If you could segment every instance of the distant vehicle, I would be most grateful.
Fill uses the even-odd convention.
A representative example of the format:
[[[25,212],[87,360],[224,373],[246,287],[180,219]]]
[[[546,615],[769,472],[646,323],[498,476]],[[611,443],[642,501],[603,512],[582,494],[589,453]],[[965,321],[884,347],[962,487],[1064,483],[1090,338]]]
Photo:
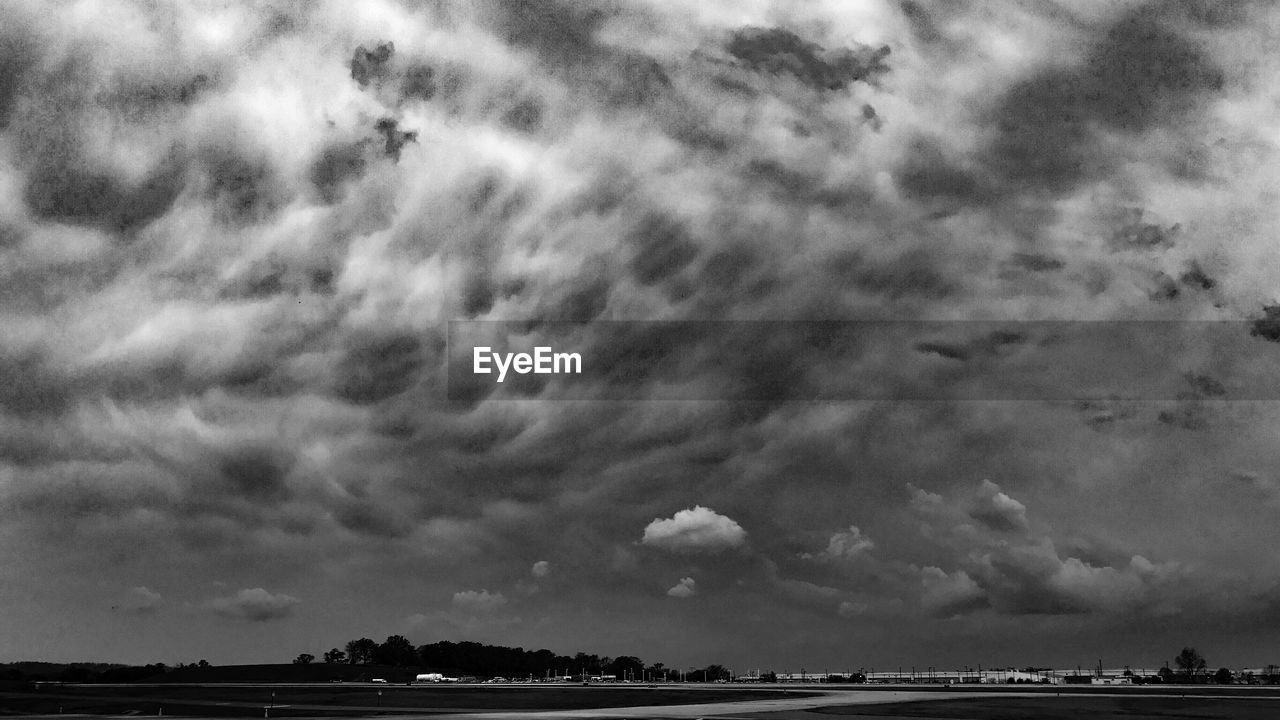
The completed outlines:
[[[422,673],[415,676],[415,682],[424,683],[452,683],[459,682],[459,678],[453,677],[447,677],[440,673]]]
[[[389,682],[385,679],[381,678],[375,678],[370,681],[373,683],[386,684]]]

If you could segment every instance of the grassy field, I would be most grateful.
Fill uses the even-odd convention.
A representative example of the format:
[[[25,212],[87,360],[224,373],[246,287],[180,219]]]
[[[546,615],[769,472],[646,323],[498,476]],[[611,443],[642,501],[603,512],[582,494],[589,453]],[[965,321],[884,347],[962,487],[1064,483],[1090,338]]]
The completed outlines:
[[[87,685],[52,687],[29,693],[0,692],[0,714],[80,713],[87,714],[138,714],[155,716],[162,707],[165,714],[237,717],[263,717],[263,707],[274,704],[273,717],[369,714],[376,712],[462,712],[475,711],[592,709],[639,705],[664,705],[802,696],[801,692],[729,688],[695,690],[660,687],[574,687],[552,686],[508,687],[435,686],[348,686],[327,684],[301,687],[233,686],[130,686],[108,687]]]

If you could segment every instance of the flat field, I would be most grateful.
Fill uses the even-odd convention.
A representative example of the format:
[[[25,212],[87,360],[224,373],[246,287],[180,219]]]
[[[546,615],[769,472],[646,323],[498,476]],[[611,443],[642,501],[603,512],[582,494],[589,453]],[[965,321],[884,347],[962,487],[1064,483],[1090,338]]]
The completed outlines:
[[[1121,690],[1081,688],[929,688],[919,687],[803,688],[699,686],[599,686],[541,685],[491,686],[450,685],[300,684],[237,683],[233,684],[190,684],[45,686],[36,691],[0,692],[0,715],[98,715],[220,717],[345,717],[398,716],[474,716],[474,720],[516,720],[534,713],[547,713],[541,718],[639,720],[662,718],[745,720],[1081,720],[1272,720],[1280,717],[1280,695],[1275,688],[1129,688]]]
[[[271,707],[271,717],[372,715],[382,713],[444,713],[577,710],[635,706],[651,706],[777,698],[800,698],[809,694],[797,691],[726,688],[691,688],[607,686],[420,686],[323,684],[299,685],[236,684],[232,685],[192,685],[48,686],[36,692],[0,692],[0,714],[80,714],[103,715],[131,714],[155,716],[162,710],[167,715],[234,717],[264,717],[264,707]]]

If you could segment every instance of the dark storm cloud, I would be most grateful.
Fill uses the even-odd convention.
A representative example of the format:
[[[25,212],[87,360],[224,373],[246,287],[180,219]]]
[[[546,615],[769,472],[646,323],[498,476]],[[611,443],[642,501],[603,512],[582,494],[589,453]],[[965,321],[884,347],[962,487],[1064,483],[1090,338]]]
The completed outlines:
[[[49,360],[37,351],[29,351],[8,357],[0,357],[0,405],[10,412],[20,416],[39,414],[58,414],[73,402],[74,394],[63,376],[48,364]]]
[[[41,56],[40,39],[31,33],[30,28],[17,24],[7,26],[0,40],[0,128],[7,127],[16,102],[23,96],[27,73],[37,65]]]
[[[937,300],[957,292],[957,282],[945,274],[937,261],[927,251],[906,252],[894,260],[884,263],[866,263],[855,261],[856,267],[852,268],[848,279],[861,289],[869,293],[895,299],[916,297]]]
[[[23,199],[37,217],[56,221],[97,226],[115,233],[127,233],[166,213],[182,189],[182,163],[176,148],[167,153],[141,178],[127,178],[87,159],[80,124],[105,104],[114,102],[95,93],[101,79],[86,56],[72,56],[61,61],[51,73],[34,78],[14,89],[15,97],[22,97],[21,111],[10,116],[28,166]]]
[[[518,102],[505,111],[501,117],[503,124],[514,130],[525,133],[535,133],[542,127],[544,110],[540,102],[535,99],[526,99]]]
[[[270,255],[265,258],[250,263],[245,272],[222,290],[222,294],[227,298],[264,299],[283,293],[298,293],[310,290],[324,290],[329,282],[323,278],[327,268],[317,268],[308,273],[290,265],[287,261],[277,255]]]
[[[1114,162],[1096,132],[1100,128],[1136,136],[1161,125],[1172,126],[1198,108],[1209,95],[1223,88],[1224,73],[1191,38],[1179,32],[1169,19],[1162,3],[1139,7],[1114,21],[1077,65],[1039,69],[1007,90],[991,115],[997,134],[983,152],[984,164],[1005,184],[1054,194],[1073,190],[1079,183],[1115,170]]]
[[[73,150],[65,150],[59,153],[68,156],[52,160],[34,169],[26,186],[26,200],[33,213],[42,218],[63,222],[96,225],[115,232],[126,233],[165,213],[176,198],[181,187],[180,174],[175,167],[162,167],[140,182],[132,183],[85,165],[71,157]]]
[[[1156,250],[1167,249],[1173,246],[1181,228],[1179,224],[1164,226],[1158,223],[1145,222],[1143,210],[1135,209],[1126,213],[1124,218],[1110,239],[1114,248],[1121,249]]]
[[[376,337],[356,339],[351,347],[346,350],[336,369],[337,385],[335,389],[339,396],[353,403],[362,404],[377,402],[401,393],[417,382],[423,363],[423,343],[416,335],[394,335],[387,337]]]
[[[323,200],[328,203],[334,203],[341,199],[343,189],[348,181],[356,179],[364,172],[366,164],[366,152],[364,143],[345,142],[335,144],[326,148],[320,153],[311,166],[310,179]]]
[[[908,197],[927,199],[950,199],[959,201],[980,202],[987,200],[990,191],[973,171],[961,167],[953,160],[947,158],[943,152],[942,144],[932,138],[921,138],[912,144],[906,164],[897,172],[896,179],[899,186]]]
[[[635,255],[628,266],[639,283],[650,285],[666,279],[689,264],[696,256],[697,246],[689,236],[688,232],[678,220],[655,215],[643,220],[634,231],[631,242],[635,248]]]
[[[228,219],[238,223],[252,223],[266,220],[290,199],[286,194],[288,190],[269,163],[237,147],[224,149],[210,148],[203,163],[208,184],[208,191]]]
[[[399,160],[401,151],[407,144],[416,142],[417,136],[417,131],[406,131],[398,129],[398,121],[393,118],[381,118],[375,124],[375,130],[383,137],[385,154],[395,160]]]
[[[1179,281],[1183,284],[1194,290],[1209,291],[1214,289],[1217,284],[1216,280],[1207,274],[1198,261],[1192,260],[1187,265],[1185,270],[1179,277]]]
[[[1034,253],[1015,253],[1011,259],[1011,263],[1021,268],[1034,272],[1048,272],[1062,269],[1065,264],[1061,259],[1056,258]]]
[[[1263,317],[1254,320],[1250,331],[1250,335],[1272,342],[1280,342],[1280,306],[1263,306]]]
[[[929,9],[925,5],[914,0],[903,0],[900,4],[900,9],[909,22],[912,30],[924,43],[936,43],[943,38],[935,22]]]
[[[875,49],[868,47],[846,48],[830,51],[815,43],[805,40],[793,32],[782,28],[765,28],[751,27],[735,31],[726,45],[726,51],[755,71],[774,74],[786,73],[796,78],[799,82],[818,90],[841,90],[858,81],[874,82],[879,75],[889,72],[883,60],[891,53],[887,45]]]
[[[245,498],[255,502],[270,502],[282,500],[288,493],[284,480],[288,467],[274,453],[253,448],[232,450],[220,460],[218,470],[226,491],[232,495]]]
[[[608,17],[608,11],[601,8],[552,0],[519,0],[502,5],[494,20],[499,37],[512,44],[531,48],[549,62],[562,65],[572,65],[592,61],[597,55],[598,47],[594,36]]]
[[[391,75],[390,61],[394,51],[394,43],[388,42],[377,45],[373,50],[368,50],[363,46],[356,47],[350,63],[352,79],[363,88],[373,82],[387,78]]]
[[[48,36],[2,30],[0,113],[13,154],[1,157],[0,505],[5,529],[40,542],[43,563],[79,562],[86,609],[98,583],[163,591],[165,607],[178,607],[182,593],[153,579],[181,548],[189,577],[219,578],[238,591],[200,606],[223,617],[254,622],[262,647],[225,650],[227,662],[307,650],[314,637],[365,633],[347,622],[336,587],[365,587],[371,623],[409,616],[443,634],[616,653],[635,638],[634,618],[663,611],[680,638],[646,637],[645,657],[751,654],[742,637],[789,661],[842,654],[844,633],[920,628],[951,644],[966,621],[997,619],[983,649],[1032,633],[1041,617],[1150,619],[1183,568],[1212,557],[1212,545],[1180,543],[1159,525],[1194,505],[1229,442],[1265,465],[1273,417],[1233,423],[1215,403],[1267,374],[1262,355],[1235,354],[1247,373],[1217,367],[1220,353],[1172,353],[1143,333],[1087,339],[996,324],[880,338],[796,320],[1132,317],[1267,304],[1265,231],[1242,209],[1269,180],[1228,181],[1201,201],[1168,176],[1157,136],[1194,140],[1194,122],[1216,92],[1215,68],[1237,68],[1212,33],[1246,31],[1187,11],[1120,8],[1066,27],[1092,37],[1085,58],[1064,61],[1046,29],[1076,11],[1021,6],[1004,25],[965,7],[910,3],[894,8],[682,9],[536,1],[490,6],[323,5],[291,19],[256,5],[136,7],[109,21],[11,5],[12,28],[40,27]],[[1076,354],[1108,359],[1096,377],[1123,378],[1157,366],[1177,384],[1170,405],[1092,399],[1081,403],[792,402],[830,392],[932,394],[964,377],[992,378],[1011,367],[1077,368]],[[441,392],[447,321],[513,321],[508,344],[546,342],[595,353],[592,374],[575,383],[534,378]],[[1237,96],[1196,158],[1200,178],[1231,178],[1242,150],[1269,159],[1268,120]],[[1157,416],[1184,403],[1206,414],[1202,431],[1175,432]],[[1236,483],[1221,512],[1257,519],[1256,484]],[[1096,376],[1053,376],[1046,394],[1071,397]],[[930,487],[933,511],[913,511],[906,482]],[[1266,540],[1267,531],[1220,524],[1232,543]],[[173,634],[187,647],[228,635],[196,628]],[[1149,301],[1160,272],[1180,289],[1176,299]],[[1122,159],[1134,177],[1123,193],[1108,184]],[[906,389],[880,381],[886,368],[914,380]],[[1229,560],[1222,586],[1249,585]],[[1035,195],[1081,191],[1048,208]],[[257,587],[268,572],[290,596]],[[1237,342],[1270,348],[1236,326]],[[547,557],[556,571],[528,582]],[[731,397],[759,402],[680,402]]]

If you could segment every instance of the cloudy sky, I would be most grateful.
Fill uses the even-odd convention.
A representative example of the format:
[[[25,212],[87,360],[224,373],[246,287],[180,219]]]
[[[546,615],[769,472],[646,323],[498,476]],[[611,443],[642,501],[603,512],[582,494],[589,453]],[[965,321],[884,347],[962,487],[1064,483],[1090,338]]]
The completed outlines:
[[[1267,382],[1280,348],[1280,234],[1280,12],[1270,2],[954,1],[385,2],[4,3],[0,26],[0,660],[282,662],[363,636],[450,639],[782,671],[925,665],[1157,665],[1191,643],[1216,666],[1272,663],[1280,631],[1280,393]],[[522,338],[603,352],[590,374],[450,394],[450,321],[518,321]],[[798,321],[932,321],[930,338],[846,341],[776,330]],[[1043,328],[1063,319],[1121,331],[1085,342]],[[1016,363],[1037,389],[1007,397],[989,390]],[[1140,319],[1178,336],[1177,353],[1123,328]],[[901,395],[867,388],[886,367],[918,385]],[[1139,382],[1149,367],[1177,385],[1152,395]],[[653,323],[713,320],[719,330]]]

